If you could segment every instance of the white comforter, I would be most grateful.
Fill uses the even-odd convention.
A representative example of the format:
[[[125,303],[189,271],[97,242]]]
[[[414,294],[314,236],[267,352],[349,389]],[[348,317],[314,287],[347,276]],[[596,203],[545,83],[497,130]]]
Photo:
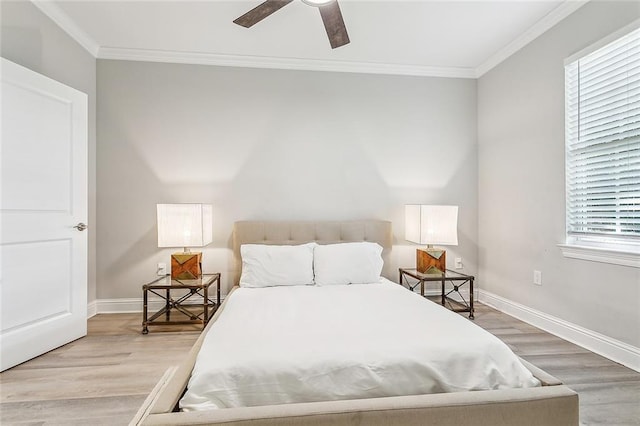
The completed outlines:
[[[198,356],[186,393],[180,403],[182,409],[188,411],[232,407],[433,393],[538,386],[538,382],[504,343],[468,320],[383,278],[380,283],[356,285],[274,287],[237,289],[226,302],[225,310],[209,330]]]

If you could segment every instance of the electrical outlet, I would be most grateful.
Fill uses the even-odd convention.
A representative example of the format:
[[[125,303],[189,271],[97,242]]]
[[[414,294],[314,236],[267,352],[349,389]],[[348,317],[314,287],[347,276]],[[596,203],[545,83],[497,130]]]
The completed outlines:
[[[158,263],[157,266],[157,274],[158,276],[162,276],[166,275],[166,264],[164,263]]]
[[[541,271],[535,270],[533,272],[533,284],[541,286],[542,284],[542,282]]]
[[[456,257],[458,258],[455,258],[455,269],[461,269],[463,268],[462,259],[460,257]]]

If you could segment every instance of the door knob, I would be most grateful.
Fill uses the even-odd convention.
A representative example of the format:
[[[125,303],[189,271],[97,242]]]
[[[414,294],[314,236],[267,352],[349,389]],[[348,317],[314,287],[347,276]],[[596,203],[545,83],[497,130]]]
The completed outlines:
[[[76,229],[79,231],[85,231],[83,230],[87,229],[87,225],[81,222],[76,225],[72,227]]]

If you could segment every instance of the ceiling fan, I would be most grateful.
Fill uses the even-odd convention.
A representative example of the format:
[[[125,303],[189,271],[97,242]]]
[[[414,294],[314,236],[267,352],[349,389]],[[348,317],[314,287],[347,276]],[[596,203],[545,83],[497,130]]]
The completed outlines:
[[[350,42],[341,12],[339,5],[337,0],[301,0],[305,4],[316,7],[319,9],[332,49],[348,44]],[[248,28],[259,22],[293,1],[294,0],[267,0],[262,3],[248,12],[233,21],[235,23],[241,26]]]

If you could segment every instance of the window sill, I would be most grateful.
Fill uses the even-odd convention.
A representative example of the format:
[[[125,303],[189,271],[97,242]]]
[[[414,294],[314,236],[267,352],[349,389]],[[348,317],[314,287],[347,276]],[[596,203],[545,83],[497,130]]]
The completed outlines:
[[[582,244],[575,244],[567,243],[558,245],[564,257],[584,260],[618,265],[631,267],[640,268],[640,250],[633,248],[626,248],[622,249],[607,247],[607,248]]]

